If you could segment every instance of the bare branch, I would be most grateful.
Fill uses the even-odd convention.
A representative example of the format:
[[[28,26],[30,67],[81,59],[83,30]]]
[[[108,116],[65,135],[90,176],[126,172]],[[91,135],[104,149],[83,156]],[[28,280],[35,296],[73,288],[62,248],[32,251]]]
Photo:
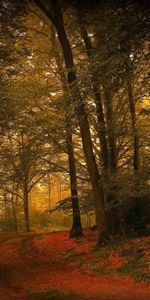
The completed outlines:
[[[48,20],[49,18],[54,25],[55,23],[55,19],[51,11],[46,8],[44,4],[43,4],[41,0],[34,0],[34,1],[36,4],[41,10],[48,18]]]

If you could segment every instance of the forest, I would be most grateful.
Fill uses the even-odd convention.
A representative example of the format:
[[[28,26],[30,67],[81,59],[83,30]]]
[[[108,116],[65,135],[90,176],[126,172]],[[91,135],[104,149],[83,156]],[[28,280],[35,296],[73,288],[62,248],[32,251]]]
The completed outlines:
[[[149,265],[150,261],[150,131],[149,56],[150,52],[149,31],[149,1],[117,0],[112,1],[48,0],[1,0],[0,5],[0,68],[0,224],[0,293],[3,299],[82,299],[134,299],[150,299],[150,289],[147,284],[150,279]],[[33,281],[34,274],[39,274],[39,280]],[[74,276],[67,278],[72,271]],[[112,290],[113,280],[121,280],[115,282]],[[107,276],[111,278],[110,283]]]

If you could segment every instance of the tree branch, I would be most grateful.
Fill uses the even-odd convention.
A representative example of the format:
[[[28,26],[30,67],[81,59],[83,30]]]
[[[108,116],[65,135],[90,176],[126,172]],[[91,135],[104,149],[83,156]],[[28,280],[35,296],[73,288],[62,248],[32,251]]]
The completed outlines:
[[[15,192],[9,189],[8,188],[1,185],[0,184],[0,188],[4,191],[8,193],[12,194],[22,199],[23,201],[24,199],[22,196]]]
[[[51,11],[48,10],[42,2],[41,0],[34,0],[35,3],[41,10],[51,21],[55,26],[55,19]]]

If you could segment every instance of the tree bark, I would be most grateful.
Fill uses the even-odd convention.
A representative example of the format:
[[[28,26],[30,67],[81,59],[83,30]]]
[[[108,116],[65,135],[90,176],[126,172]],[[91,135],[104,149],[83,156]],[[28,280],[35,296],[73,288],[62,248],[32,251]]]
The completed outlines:
[[[62,49],[67,70],[69,89],[74,103],[75,109],[79,124],[80,128],[84,152],[91,181],[93,189],[95,200],[96,217],[99,229],[101,233],[104,240],[107,234],[108,237],[108,229],[105,214],[104,196],[103,193],[102,185],[99,174],[95,159],[93,152],[89,125],[86,112],[85,110],[84,103],[81,97],[78,85],[77,80],[74,63],[71,48],[66,33],[61,12],[58,6],[52,0],[53,4],[53,10],[55,17],[55,26]]]
[[[127,90],[129,102],[130,113],[131,117],[132,130],[133,140],[133,164],[134,172],[136,173],[139,169],[139,136],[137,126],[136,112],[135,107],[135,102],[134,102],[132,89],[130,76],[129,72],[129,68],[127,65]]]
[[[103,165],[104,165],[104,169],[107,173],[109,162],[109,152],[110,150],[110,163],[111,171],[116,172],[117,168],[116,149],[115,142],[115,138],[113,126],[113,117],[112,119],[113,114],[110,95],[106,89],[105,87],[105,105],[107,109],[107,116],[108,136],[109,151],[108,151],[107,141],[106,134],[106,127],[103,109],[101,96],[99,90],[99,86],[97,74],[93,67],[92,62],[91,63],[91,70],[92,80],[93,90],[95,97],[96,109],[97,113],[97,117],[99,125],[99,138],[101,146]],[[81,10],[79,4],[77,6],[77,14],[79,22],[80,29],[81,35],[84,41],[88,57],[91,61],[93,58],[93,49],[90,37],[89,37],[87,32],[83,24],[83,22]]]
[[[100,142],[101,148],[101,153],[103,165],[104,172],[106,172],[107,174],[108,166],[108,151],[106,135],[106,126],[104,117],[102,101],[99,89],[99,83],[97,73],[93,67],[93,64],[92,59],[94,58],[94,54],[93,51],[94,51],[91,40],[83,23],[82,9],[80,9],[80,4],[77,0],[77,4],[76,9],[80,30],[81,36],[84,42],[88,58],[89,58],[90,64],[90,68],[92,79],[91,77],[95,100],[97,116],[97,118],[99,126],[99,130],[98,134]]]
[[[99,125],[99,132],[98,132],[101,148],[101,153],[103,165],[105,182],[106,180],[108,184],[108,172],[109,168],[112,173],[116,173],[117,169],[116,145],[115,140],[115,136],[113,128],[113,117],[112,119],[113,112],[111,102],[110,94],[107,92],[105,87],[105,106],[107,109],[106,114],[107,112],[107,130],[104,115],[102,102],[101,95],[99,89],[99,82],[97,74],[94,66],[93,68],[94,60],[93,62],[94,56],[94,51],[91,40],[90,36],[89,36],[85,27],[82,13],[82,9],[80,8],[81,2],[77,0],[77,4],[76,9],[80,30],[81,36],[84,42],[89,60],[90,61],[91,71],[93,90],[95,98],[97,117]],[[109,219],[110,231],[112,234],[112,224],[118,225],[114,213],[109,214]],[[108,133],[108,146],[107,144],[107,132]],[[109,150],[108,148],[109,144]]]
[[[113,117],[113,112],[111,96],[110,92],[107,87],[103,81],[104,99],[105,99],[106,115],[107,127],[108,139],[109,149],[110,155],[109,153],[110,159],[110,168],[112,173],[116,173],[117,171],[117,159],[115,134],[114,124]]]
[[[77,181],[76,172],[75,160],[74,153],[72,137],[71,121],[70,121],[69,117],[68,117],[66,125],[67,137],[67,145],[68,155],[69,165],[70,181],[71,199],[72,203],[73,215],[73,222],[72,227],[70,233],[70,237],[81,236],[83,235],[81,220],[80,213],[78,197]]]
[[[83,236],[83,232],[82,227],[80,212],[78,194],[77,178],[76,171],[76,167],[74,151],[72,135],[72,125],[71,121],[70,112],[69,112],[66,118],[66,138],[67,150],[69,166],[70,186],[71,198],[72,204],[73,218],[73,222],[72,227],[70,231],[70,237]],[[65,104],[67,109],[70,107],[71,102],[71,98],[69,94],[66,76],[64,72],[61,70],[63,70],[62,63],[57,47],[55,40],[55,32],[52,27],[51,35],[52,33],[52,38],[53,46],[55,47],[54,51],[55,53],[55,57],[57,66],[61,81],[63,92],[67,99]]]
[[[70,44],[67,37],[65,29],[62,15],[61,10],[59,7],[58,2],[52,0],[53,15],[52,18],[48,12],[47,15],[53,23],[56,29],[58,36],[59,41],[62,48],[64,58],[67,71],[67,78],[69,86],[70,93],[73,100],[74,105],[79,124],[80,128],[81,136],[82,138],[83,148],[88,169],[94,194],[96,215],[97,223],[99,229],[102,242],[108,239],[108,226],[106,218],[105,209],[104,198],[102,184],[98,169],[96,163],[93,151],[90,131],[89,124],[86,113],[83,100],[80,94],[79,86],[78,86],[73,57]],[[37,5],[40,2],[36,0]]]
[[[24,186],[24,192],[23,190],[24,194],[24,212],[25,222],[26,232],[29,232],[30,231],[29,222],[29,206],[28,191],[27,184],[25,181]]]
[[[16,213],[15,209],[14,200],[14,196],[12,193],[11,200],[12,207],[14,222],[16,235],[18,232],[18,225]]]

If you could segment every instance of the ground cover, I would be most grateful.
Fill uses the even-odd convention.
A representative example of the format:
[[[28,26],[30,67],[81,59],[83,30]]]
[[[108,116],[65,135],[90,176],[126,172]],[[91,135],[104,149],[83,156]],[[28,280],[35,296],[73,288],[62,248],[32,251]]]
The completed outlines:
[[[16,236],[0,236],[0,299],[12,300],[16,299],[21,300],[67,299],[69,300],[79,299],[94,299],[124,299],[128,300],[133,299],[141,299],[146,300],[150,299],[150,237],[146,237],[119,241],[112,241],[109,245],[99,249],[95,247],[97,237],[97,233],[86,230],[83,238],[77,239],[69,239],[68,232],[48,233],[38,233],[20,234]]]

